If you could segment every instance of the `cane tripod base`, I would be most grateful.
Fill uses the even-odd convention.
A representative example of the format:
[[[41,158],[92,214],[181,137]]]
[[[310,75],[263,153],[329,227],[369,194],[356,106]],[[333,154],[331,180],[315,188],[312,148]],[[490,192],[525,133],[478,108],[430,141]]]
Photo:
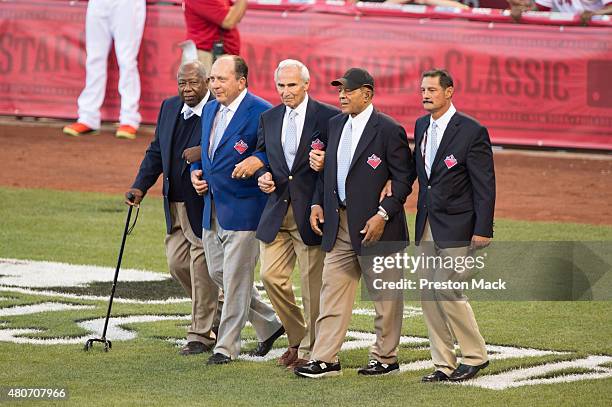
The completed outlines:
[[[84,346],[84,351],[89,351],[93,346],[94,342],[99,342],[104,344],[104,351],[107,352],[112,348],[112,343],[111,341],[104,338],[92,338],[87,340]]]

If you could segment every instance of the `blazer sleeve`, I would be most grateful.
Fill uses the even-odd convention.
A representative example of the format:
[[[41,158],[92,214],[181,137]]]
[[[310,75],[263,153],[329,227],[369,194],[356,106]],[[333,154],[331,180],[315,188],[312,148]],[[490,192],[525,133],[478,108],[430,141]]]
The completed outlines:
[[[264,165],[264,166],[255,172],[254,176],[255,180],[265,173],[269,171],[269,161],[267,157],[266,151],[265,138],[265,129],[264,124],[263,115],[260,115],[258,128],[257,131],[257,143],[255,151],[252,155],[259,159]]]
[[[421,153],[418,145],[417,144],[417,138],[418,120],[415,124],[413,137],[414,139],[415,148],[411,155],[412,169],[411,173],[408,179],[408,185],[412,186],[417,178],[416,161],[416,154],[420,154]]]
[[[389,135],[387,146],[387,163],[389,170],[392,183],[392,196],[385,197],[381,203],[381,205],[390,217],[400,213],[407,198],[412,190],[412,186],[408,182],[413,176],[414,168],[411,151],[409,145],[407,136],[403,127],[399,125],[395,125]]]
[[[475,221],[474,234],[487,237],[493,237],[493,225],[496,190],[493,157],[489,135],[485,127],[480,126],[479,131],[469,147],[466,164],[472,186],[475,217]]]
[[[159,139],[160,133],[160,123],[162,112],[164,109],[165,100],[161,106],[156,123],[159,123],[156,127],[154,139],[149,146],[142,161],[137,175],[132,187],[141,190],[145,194],[155,183],[162,172],[163,172],[162,157]]]
[[[328,161],[327,158],[324,160],[324,169],[317,173],[314,191],[313,196],[311,202],[311,206],[315,205],[319,205],[323,208],[324,183],[324,179],[325,169]],[[321,132],[321,136],[325,145],[325,152],[326,158],[327,156],[327,149],[329,138],[329,130],[331,119],[336,115],[326,116],[322,123],[320,123]]]

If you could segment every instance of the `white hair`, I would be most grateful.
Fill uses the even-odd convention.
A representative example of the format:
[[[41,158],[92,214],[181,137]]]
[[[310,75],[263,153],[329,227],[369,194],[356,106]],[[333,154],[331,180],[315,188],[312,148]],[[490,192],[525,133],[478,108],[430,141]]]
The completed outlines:
[[[278,82],[278,75],[281,69],[289,67],[295,67],[299,69],[301,78],[304,82],[308,83],[310,79],[308,68],[301,62],[297,60],[291,59],[285,59],[279,63],[274,73],[274,78],[275,82]]]
[[[189,69],[195,69],[197,73],[203,80],[207,80],[207,76],[206,67],[198,60],[194,60],[192,61],[188,61],[181,64],[177,72],[177,80],[180,75]]]

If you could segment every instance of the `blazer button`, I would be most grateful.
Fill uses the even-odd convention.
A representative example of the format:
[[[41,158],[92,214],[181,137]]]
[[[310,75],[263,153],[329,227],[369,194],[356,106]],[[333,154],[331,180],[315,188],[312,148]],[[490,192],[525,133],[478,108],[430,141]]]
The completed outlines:
[[[427,189],[431,189],[431,185],[428,185]]]
[[[334,210],[338,213],[339,211],[339,209]]]
[[[291,175],[289,175],[288,179],[291,180],[293,179],[293,176]]]
[[[286,199],[284,199],[283,202],[286,203],[289,201]]]

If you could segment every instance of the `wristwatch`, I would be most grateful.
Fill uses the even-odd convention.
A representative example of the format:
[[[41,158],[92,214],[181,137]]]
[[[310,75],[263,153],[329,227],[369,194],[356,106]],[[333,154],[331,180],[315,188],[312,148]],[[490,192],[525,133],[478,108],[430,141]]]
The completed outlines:
[[[377,215],[381,216],[385,221],[388,221],[389,219],[389,217],[385,209],[381,206],[378,207]]]

